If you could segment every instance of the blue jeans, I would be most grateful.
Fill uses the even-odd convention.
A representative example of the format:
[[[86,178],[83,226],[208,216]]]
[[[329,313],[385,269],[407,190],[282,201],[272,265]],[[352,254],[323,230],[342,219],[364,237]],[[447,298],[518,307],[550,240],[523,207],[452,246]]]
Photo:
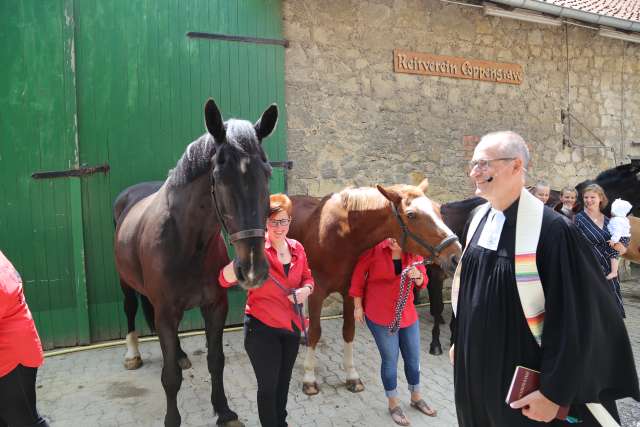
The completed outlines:
[[[397,368],[399,352],[401,352],[404,362],[404,369],[410,392],[419,391],[420,371],[420,342],[419,321],[414,322],[412,325],[401,329],[395,334],[391,335],[387,326],[380,325],[373,322],[366,318],[366,323],[373,335],[380,353],[382,361],[381,366],[381,375],[386,397],[395,397],[398,395],[397,388]]]

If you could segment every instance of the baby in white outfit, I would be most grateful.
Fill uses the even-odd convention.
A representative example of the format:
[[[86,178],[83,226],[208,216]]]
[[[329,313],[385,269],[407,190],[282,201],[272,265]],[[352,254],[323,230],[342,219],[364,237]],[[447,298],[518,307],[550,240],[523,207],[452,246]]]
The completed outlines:
[[[611,242],[615,243],[619,242],[622,237],[630,237],[630,224],[627,216],[632,207],[630,203],[621,199],[616,199],[611,206],[611,218],[609,221],[607,228],[611,235]],[[609,280],[617,277],[618,271],[619,261],[617,257],[610,258],[611,266],[611,273],[605,277]]]

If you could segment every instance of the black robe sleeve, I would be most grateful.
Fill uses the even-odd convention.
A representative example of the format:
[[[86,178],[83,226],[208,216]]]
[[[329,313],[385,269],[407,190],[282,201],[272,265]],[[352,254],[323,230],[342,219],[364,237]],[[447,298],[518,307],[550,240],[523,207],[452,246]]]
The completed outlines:
[[[608,284],[596,259],[577,229],[551,210],[545,209],[541,235],[538,247],[537,266],[545,293],[545,317],[542,342],[541,379],[541,392],[555,403],[562,405],[574,403],[600,402],[629,397],[640,400],[636,369],[629,339],[624,322],[618,313],[612,288]]]

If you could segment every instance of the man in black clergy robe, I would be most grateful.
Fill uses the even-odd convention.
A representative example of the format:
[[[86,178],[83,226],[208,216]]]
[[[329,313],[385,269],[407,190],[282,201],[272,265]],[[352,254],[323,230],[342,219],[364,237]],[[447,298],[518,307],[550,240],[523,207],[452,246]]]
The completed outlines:
[[[483,137],[475,149],[470,174],[477,187],[476,194],[488,200],[492,206],[470,238],[462,260],[457,310],[457,328],[450,354],[454,368],[455,399],[459,425],[463,427],[509,427],[541,425],[546,422],[558,426],[568,425],[565,421],[553,420],[560,405],[572,405],[570,415],[582,420],[581,427],[599,425],[582,403],[601,402],[617,420],[615,400],[630,396],[639,400],[638,380],[629,339],[623,321],[617,312],[614,296],[595,258],[575,227],[554,211],[545,206],[535,262],[545,295],[545,316],[541,348],[536,342],[526,321],[517,288],[514,270],[515,235],[519,198],[524,184],[529,155],[528,149],[522,137],[512,132],[496,132]],[[515,369],[518,364],[541,372],[541,388],[509,406],[505,400]]]

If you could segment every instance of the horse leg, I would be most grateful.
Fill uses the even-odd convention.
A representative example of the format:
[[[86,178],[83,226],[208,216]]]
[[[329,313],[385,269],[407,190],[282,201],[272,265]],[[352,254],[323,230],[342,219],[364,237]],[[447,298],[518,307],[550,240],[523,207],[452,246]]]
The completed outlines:
[[[308,299],[309,305],[309,315],[310,321],[308,333],[308,344],[304,362],[303,393],[307,395],[315,395],[319,393],[319,389],[315,375],[315,369],[316,363],[315,350],[321,335],[321,328],[320,321],[322,304],[326,296],[326,291],[316,283],[315,289]]]
[[[120,282],[122,291],[124,295],[124,311],[127,317],[128,329],[126,340],[127,351],[125,355],[124,366],[127,370],[131,370],[138,369],[143,363],[138,346],[138,334],[135,325],[135,318],[138,306],[138,300],[136,292],[121,279]]]
[[[217,425],[223,425],[227,427],[242,427],[243,423],[240,422],[236,413],[230,410],[224,390],[223,377],[225,358],[223,351],[223,330],[228,309],[226,295],[216,303],[201,307],[201,312],[205,322],[205,329],[208,349],[207,356],[207,363],[211,378],[212,388],[211,397],[214,413],[218,415]]]
[[[427,273],[430,282],[428,287],[430,302],[430,313],[434,318],[434,322],[436,321],[441,325],[446,324],[442,315],[444,310],[443,293],[443,284],[447,274],[437,265],[431,265],[427,271]],[[434,287],[431,287],[433,282]]]
[[[443,272],[437,267],[433,266],[429,268],[429,281],[428,288],[430,304],[430,312],[433,317],[434,324],[432,330],[432,341],[430,345],[429,353],[433,355],[442,355],[442,349],[440,341],[440,324],[444,322],[442,315],[444,309],[443,296]]]
[[[167,407],[164,423],[166,427],[176,427],[181,425],[181,417],[177,405],[177,394],[181,386],[182,380],[182,372],[178,365],[177,360],[178,337],[177,335],[178,327],[182,313],[179,313],[171,309],[163,310],[157,306],[155,322],[158,328],[158,334],[163,357],[163,365],[161,377],[162,384],[165,391]]]
[[[179,338],[178,337],[176,351],[178,364],[181,369],[184,370],[192,368],[192,364],[186,353],[185,353],[181,347]]]
[[[343,365],[346,372],[346,386],[348,390],[354,393],[364,391],[364,386],[354,365],[353,356],[353,347],[355,332],[354,303],[354,299],[345,292],[343,295],[343,328],[342,330],[344,342]]]

